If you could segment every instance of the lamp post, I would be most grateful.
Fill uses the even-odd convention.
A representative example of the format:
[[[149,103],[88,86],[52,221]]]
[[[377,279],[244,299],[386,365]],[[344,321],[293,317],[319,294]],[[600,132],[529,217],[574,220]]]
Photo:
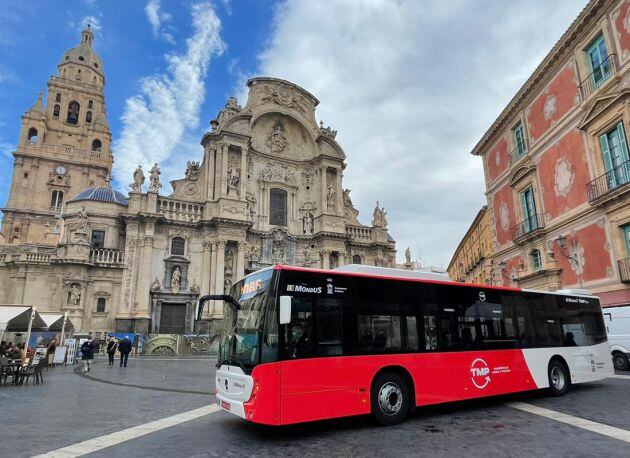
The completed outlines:
[[[510,274],[510,276],[505,275],[504,272],[506,268],[506,263],[503,261],[502,261],[498,264],[501,274],[501,276],[506,279],[510,281],[510,285],[514,282],[513,278]]]
[[[62,325],[61,336],[59,346],[63,346],[65,334],[65,330],[67,319],[68,312],[66,310],[64,313],[63,323]]]
[[[566,243],[566,236],[559,235],[556,240],[561,254],[572,262],[574,262],[576,266],[576,272],[578,276],[579,286],[581,290],[583,286],[582,283],[582,263],[580,259],[577,255],[577,250],[578,246],[576,238],[572,241],[574,252],[577,256],[573,256],[567,252]]]
[[[32,324],[36,315],[36,307],[34,306],[33,305],[32,310],[30,315],[29,322],[27,331],[27,335],[24,350],[23,348],[25,358],[28,350],[28,346],[31,334]]]

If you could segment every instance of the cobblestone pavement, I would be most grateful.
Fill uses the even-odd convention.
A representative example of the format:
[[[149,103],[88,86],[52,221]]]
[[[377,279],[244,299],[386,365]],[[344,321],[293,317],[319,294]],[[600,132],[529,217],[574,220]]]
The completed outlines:
[[[550,398],[543,393],[530,393],[419,409],[401,425],[388,428],[377,427],[368,416],[312,423],[280,428],[264,427],[248,423],[228,413],[219,411],[102,449],[89,455],[106,457],[193,456],[322,456],[571,456],[628,456],[629,444],[617,439],[512,408],[507,403],[518,401],[630,431],[630,399],[627,395],[630,384],[630,377],[610,379],[576,387],[566,397]],[[212,406],[214,361],[207,358],[131,358],[128,367],[108,366],[105,360],[97,359],[91,371],[84,376],[75,368],[55,368],[44,372],[44,384],[37,386],[0,387],[0,413],[3,424],[9,426],[2,429],[2,456],[32,456],[100,437],[202,407]]]

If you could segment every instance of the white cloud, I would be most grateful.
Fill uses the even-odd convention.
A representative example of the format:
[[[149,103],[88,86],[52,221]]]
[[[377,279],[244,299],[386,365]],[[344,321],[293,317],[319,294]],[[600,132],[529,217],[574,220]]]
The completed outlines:
[[[145,77],[140,82],[140,93],[127,99],[122,119],[123,126],[120,137],[114,142],[113,149],[116,155],[115,170],[117,181],[125,184],[131,181],[132,173],[138,163],[148,166],[156,161],[161,162],[163,183],[167,183],[169,179],[179,178],[184,171],[178,168],[184,161],[199,152],[198,133],[190,130],[197,128],[199,121],[199,111],[205,97],[205,89],[204,80],[207,73],[211,57],[222,53],[225,46],[220,36],[221,23],[211,4],[204,2],[191,6],[192,26],[193,34],[186,42],[186,54],[169,54],[165,56],[167,70],[163,73]],[[195,138],[196,147],[189,139],[192,134]]]
[[[149,22],[151,25],[154,37],[157,38],[159,37],[171,44],[175,44],[175,40],[171,32],[163,30],[164,25],[172,21],[172,16],[168,13],[161,10],[161,0],[149,0],[145,7],[145,13]]]
[[[338,140],[348,156],[348,167],[344,174],[344,186],[351,188],[353,201],[358,207],[363,221],[368,223],[377,198],[387,208],[391,234],[396,238],[400,261],[407,246],[429,263],[446,265],[477,211],[485,201],[481,159],[469,155],[470,150],[582,8],[585,1],[534,2],[521,0],[509,2],[481,0],[473,3],[456,0],[445,2],[390,1],[382,0],[313,2],[308,0],[287,0],[277,6],[272,36],[260,56],[260,73],[295,81],[319,98],[318,117],[339,131]]]

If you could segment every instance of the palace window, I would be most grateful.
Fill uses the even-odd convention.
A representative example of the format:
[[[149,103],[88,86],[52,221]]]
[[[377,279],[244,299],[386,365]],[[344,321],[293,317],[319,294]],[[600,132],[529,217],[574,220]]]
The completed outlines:
[[[629,224],[622,227],[623,230],[625,243],[628,255],[629,257],[630,255],[630,224]]]
[[[630,158],[623,123],[619,122],[612,130],[600,136],[600,145],[605,169],[607,176],[607,184],[610,190],[627,183],[630,182]]]
[[[99,313],[104,313],[106,308],[106,299],[101,297],[102,298],[98,298],[97,303],[96,312]]]
[[[184,238],[180,237],[174,237],[171,242],[171,255],[178,255],[183,256],[185,253],[185,242]]]
[[[76,125],[78,123],[80,107],[79,103],[75,101],[71,101],[68,106],[67,123]]]
[[[50,203],[51,210],[55,211],[59,211],[62,207],[64,194],[63,191],[57,190],[53,190],[51,196],[51,205]]]
[[[94,101],[90,100],[88,102],[88,109],[92,109],[93,107],[93,102]]]
[[[92,119],[92,113],[91,111],[87,111],[86,116],[86,123],[91,123]]]
[[[92,249],[103,249],[104,247],[105,231],[101,230],[93,230],[92,232],[91,241],[91,245]]]
[[[527,153],[527,148],[526,143],[523,126],[520,120],[518,123],[512,130],[514,136],[515,148],[516,153],[518,157],[520,157]]]
[[[359,255],[354,255],[352,259],[352,263],[355,264],[362,264],[361,256]]]
[[[60,111],[60,105],[56,104],[57,105],[54,105],[53,113],[53,117],[59,117]]]
[[[102,144],[100,140],[99,139],[95,139],[92,143],[92,151],[101,151]]]
[[[287,192],[281,189],[274,188],[270,190],[270,225],[287,226]]]
[[[591,83],[594,89],[596,89],[602,85],[612,74],[612,70],[611,63],[609,59],[603,34],[601,34],[586,48],[587,60],[589,65],[589,69],[591,73]]]
[[[536,208],[534,198],[533,188],[529,187],[523,192],[520,195],[523,217],[523,233],[525,234],[539,228],[538,220],[536,212]]]
[[[60,102],[61,100],[61,95],[62,94],[58,93],[57,92],[55,100],[56,102]]]
[[[542,260],[540,251],[536,249],[533,249],[530,254],[532,265],[534,271],[537,271],[542,269]]]

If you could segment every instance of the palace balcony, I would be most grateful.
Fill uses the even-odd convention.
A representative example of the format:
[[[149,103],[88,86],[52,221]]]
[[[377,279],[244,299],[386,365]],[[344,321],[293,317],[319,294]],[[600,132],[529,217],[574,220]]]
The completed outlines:
[[[582,102],[586,100],[595,92],[604,85],[604,83],[617,73],[618,67],[616,60],[616,54],[610,54],[602,63],[593,69],[592,73],[587,76],[578,86],[579,91]]]
[[[528,238],[536,235],[540,231],[544,228],[544,222],[542,216],[537,214],[534,214],[520,222],[512,228],[512,233],[514,242],[518,243]]]
[[[622,188],[627,187],[630,182],[630,161],[626,161],[587,184],[587,191],[589,203],[591,203]]]
[[[99,265],[122,266],[124,263],[124,251],[120,250],[110,249],[95,249],[90,251],[90,261],[95,264]]]
[[[620,274],[621,281],[626,283],[630,283],[630,258],[626,258],[618,261],[619,270]]]
[[[203,205],[199,204],[174,200],[161,197],[158,200],[158,212],[163,214],[167,220],[171,220],[185,222],[197,222],[201,220],[203,216]]]
[[[371,230],[369,227],[359,226],[346,226],[346,234],[352,239],[360,241],[371,241]]]

